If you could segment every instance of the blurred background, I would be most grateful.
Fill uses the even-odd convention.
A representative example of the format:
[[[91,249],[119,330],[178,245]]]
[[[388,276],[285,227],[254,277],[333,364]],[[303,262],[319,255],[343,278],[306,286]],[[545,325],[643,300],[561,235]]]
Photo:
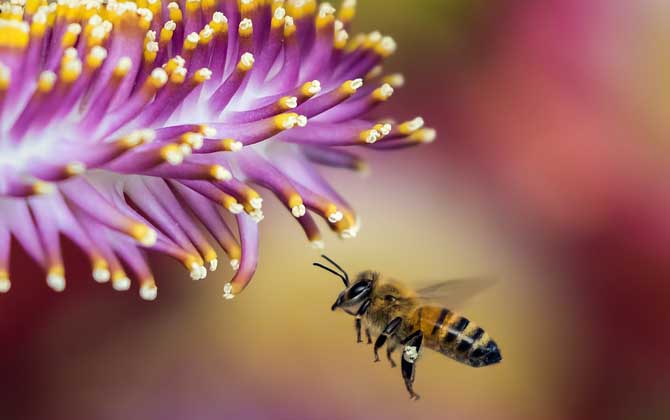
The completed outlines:
[[[341,287],[336,278],[309,265],[319,256],[305,242],[297,224],[277,206],[269,208],[261,230],[261,267],[246,292],[231,302],[221,299],[222,286],[232,273],[222,270],[195,284],[173,260],[154,258],[160,291],[157,302],[142,302],[135,291],[120,294],[89,279],[83,256],[71,251],[68,268],[79,267],[82,281],[70,281],[67,292],[57,295],[43,285],[42,274],[25,258],[14,263],[22,272],[8,295],[0,297],[0,418],[5,419],[284,419],[538,419],[670,419],[670,335],[670,73],[670,3],[656,0],[550,0],[544,1],[422,0],[416,1],[360,0],[356,30],[391,33],[401,46],[388,67],[404,73],[408,81],[383,111],[400,119],[421,115],[439,131],[437,143],[403,152],[366,153],[371,169],[366,176],[330,170],[328,176],[360,213],[364,227],[357,239],[344,242],[327,235],[327,253],[352,272],[372,268],[409,281],[424,282],[462,276],[493,275],[501,281],[462,309],[465,314],[485,327],[502,347],[503,363],[484,369],[473,369],[428,352],[419,363],[415,388],[423,400],[409,401],[399,371],[384,363],[373,364],[371,346],[355,343],[352,318],[329,310]]]

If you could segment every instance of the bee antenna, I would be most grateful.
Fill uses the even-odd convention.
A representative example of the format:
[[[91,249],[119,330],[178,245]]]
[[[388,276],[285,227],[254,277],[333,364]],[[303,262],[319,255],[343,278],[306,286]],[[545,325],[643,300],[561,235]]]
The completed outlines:
[[[341,279],[346,287],[350,286],[349,285],[349,281],[345,271],[343,274],[336,271],[320,263],[314,261],[313,265],[323,269],[335,275]]]
[[[348,287],[349,284],[349,277],[346,271],[338,264],[333,260],[327,256],[323,254],[321,256],[336,267],[344,276],[346,280],[346,282],[345,282]]]

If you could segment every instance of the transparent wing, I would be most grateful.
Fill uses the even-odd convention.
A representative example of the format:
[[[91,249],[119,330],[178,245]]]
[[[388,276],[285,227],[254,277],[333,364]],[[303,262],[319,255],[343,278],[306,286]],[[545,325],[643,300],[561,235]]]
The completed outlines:
[[[472,277],[470,278],[459,278],[451,279],[435,283],[417,290],[417,297],[428,302],[438,303],[448,308],[458,308],[476,295],[491,287],[497,283],[496,279],[488,277]]]

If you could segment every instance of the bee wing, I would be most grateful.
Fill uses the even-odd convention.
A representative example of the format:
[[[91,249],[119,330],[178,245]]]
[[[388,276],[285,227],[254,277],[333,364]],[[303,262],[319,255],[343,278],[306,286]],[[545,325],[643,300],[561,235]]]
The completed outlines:
[[[450,308],[457,308],[473,297],[496,284],[498,280],[488,277],[474,277],[470,278],[459,278],[451,279],[432,284],[417,290],[417,297],[428,302],[435,302]]]

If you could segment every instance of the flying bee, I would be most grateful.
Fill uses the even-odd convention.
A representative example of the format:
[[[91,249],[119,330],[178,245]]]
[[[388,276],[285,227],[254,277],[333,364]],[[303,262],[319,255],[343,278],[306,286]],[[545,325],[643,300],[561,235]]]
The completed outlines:
[[[387,357],[392,367],[396,366],[391,354],[402,345],[401,368],[402,376],[411,399],[420,399],[413,389],[416,367],[423,346],[469,366],[480,367],[496,364],[502,360],[498,346],[483,329],[467,318],[447,308],[439,302],[455,303],[466,299],[481,289],[490,285],[489,281],[470,279],[444,281],[416,291],[388,277],[374,271],[364,271],[358,274],[354,282],[350,282],[348,274],[336,263],[325,255],[321,256],[333,265],[334,269],[317,262],[315,265],[337,276],[343,281],[345,288],[331,307],[333,311],[340,309],[355,317],[357,342],[362,342],[361,330],[364,323],[368,344],[372,344],[372,336],[376,337],[374,344],[374,362],[380,361],[378,351],[385,343]]]

